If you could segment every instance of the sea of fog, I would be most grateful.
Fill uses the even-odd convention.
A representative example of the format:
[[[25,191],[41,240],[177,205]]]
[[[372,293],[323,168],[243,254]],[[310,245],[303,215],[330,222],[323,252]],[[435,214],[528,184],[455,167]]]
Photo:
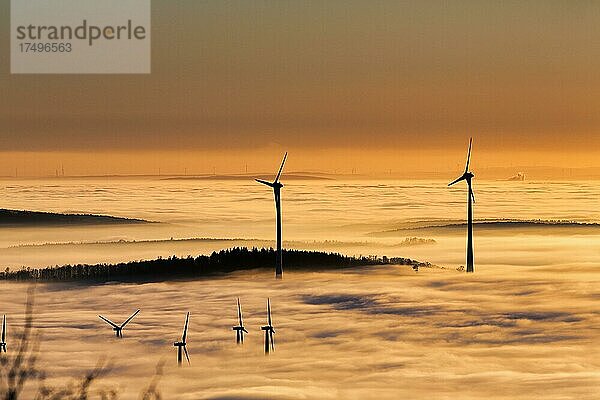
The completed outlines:
[[[47,374],[46,385],[61,386],[81,378],[103,358],[112,368],[92,386],[92,395],[103,389],[116,390],[121,399],[137,399],[140,391],[150,384],[157,365],[164,361],[164,371],[157,388],[166,399],[495,399],[597,399],[600,382],[600,309],[600,280],[597,273],[533,267],[522,267],[493,271],[483,269],[472,275],[449,270],[422,270],[415,274],[409,267],[383,267],[335,272],[308,273],[288,272],[280,282],[274,281],[272,272],[239,273],[205,280],[134,285],[122,284],[89,286],[37,285],[34,314],[36,331],[41,334],[39,365]],[[16,351],[16,335],[22,328],[27,285],[16,283],[0,283],[1,312],[8,314],[9,353]],[[188,342],[191,364],[177,367],[174,343],[180,337],[186,312],[191,312]],[[276,351],[266,357],[263,352],[263,333],[259,328],[266,323],[266,299],[271,297]],[[138,307],[143,311],[123,330],[124,339],[116,339],[110,327],[96,316],[101,313],[119,324]],[[245,326],[249,332],[242,347],[235,344],[236,298],[241,297]],[[27,385],[27,399],[38,384]]]
[[[235,245],[274,246],[275,213],[272,195],[269,189],[250,180],[232,181],[182,179],[65,179],[0,181],[2,196],[0,208],[68,213],[90,213],[142,219],[158,223],[139,225],[79,226],[0,228],[0,265],[11,268],[30,267],[83,262],[113,262],[173,255],[183,256],[200,254]],[[465,243],[464,230],[403,230],[417,222],[422,227],[464,223],[466,215],[466,188],[459,184],[449,189],[444,181],[340,181],[336,180],[284,181],[283,200],[283,237],[287,247],[338,251],[353,255],[368,254],[409,257],[454,268],[464,264]],[[476,180],[474,185],[476,201],[474,213],[477,220],[501,219],[522,220],[566,220],[588,223],[600,223],[600,182],[512,182]],[[497,229],[475,230],[476,262],[480,267],[559,264],[596,265],[600,262],[600,228],[565,228],[542,225],[527,229]],[[411,246],[419,243],[406,238],[435,239],[435,244]],[[236,241],[206,240],[207,239],[244,239]]]
[[[537,221],[541,223],[475,225],[475,275],[457,272],[465,257],[464,226],[467,199],[465,187],[446,188],[447,182],[283,181],[284,246],[351,253],[409,257],[441,266],[416,272],[408,267],[390,266],[310,273],[285,270],[283,281],[274,281],[272,271],[262,270],[188,282],[92,285],[37,284],[34,315],[36,331],[41,335],[39,365],[48,372],[47,383],[60,386],[80,377],[105,356],[112,369],[93,386],[93,390],[116,389],[121,398],[137,398],[139,391],[149,384],[157,366],[163,360],[165,369],[158,386],[164,398],[191,399],[422,399],[597,399],[600,387],[600,235],[599,182],[509,182],[475,181],[475,219],[483,220]],[[274,245],[274,205],[270,190],[251,181],[174,180],[154,179],[69,179],[0,181],[1,208],[96,214],[145,219],[156,223],[143,225],[12,227],[0,228],[0,266],[13,268],[81,262],[107,262],[204,253],[231,246]],[[13,351],[21,328],[28,284],[0,282],[0,314],[8,314],[9,351]],[[186,311],[192,312],[188,344],[192,364],[177,368],[174,341],[180,337]],[[269,296],[272,300],[276,352],[265,357],[260,326],[266,322],[265,307]],[[244,346],[235,345],[236,298],[240,296],[249,333]],[[101,313],[115,321],[125,320],[137,308],[143,309],[118,340],[97,314]],[[559,220],[575,221],[580,224],[547,223]]]

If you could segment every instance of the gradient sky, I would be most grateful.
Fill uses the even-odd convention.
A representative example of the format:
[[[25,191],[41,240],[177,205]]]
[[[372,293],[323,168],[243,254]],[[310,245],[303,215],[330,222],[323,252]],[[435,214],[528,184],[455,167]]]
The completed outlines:
[[[589,1],[251,1],[152,0],[152,75],[9,75],[9,0],[0,0],[1,47],[0,73],[0,175],[14,174],[15,166],[30,175],[54,173],[57,164],[66,164],[70,173],[155,173],[161,166],[164,172],[206,172],[215,167],[224,172],[238,172],[248,163],[251,170],[274,169],[282,150],[289,150],[292,169],[319,169],[343,172],[360,165],[362,170],[381,171],[400,168],[441,171],[462,164],[469,135],[475,136],[474,162],[481,167],[512,165],[600,167],[600,2]]]

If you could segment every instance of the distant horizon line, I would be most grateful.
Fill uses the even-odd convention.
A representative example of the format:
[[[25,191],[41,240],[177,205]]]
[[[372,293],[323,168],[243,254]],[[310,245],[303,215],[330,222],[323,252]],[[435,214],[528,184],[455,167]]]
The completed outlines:
[[[519,174],[524,174],[526,181],[533,179],[595,180],[600,180],[600,167],[578,167],[570,168],[539,166],[514,166],[512,167],[489,167],[479,168],[479,180],[509,180]],[[131,173],[65,174],[57,174],[23,175],[13,174],[0,175],[0,179],[12,180],[25,179],[77,179],[110,178],[149,178],[201,179],[238,179],[271,176],[272,172],[257,171],[255,172],[243,172],[239,173],[231,172],[220,173],[216,172],[187,172]],[[333,179],[337,178],[354,179],[380,179],[384,180],[403,179],[436,179],[445,180],[450,171],[437,171],[427,170],[408,172],[395,171],[343,172],[316,170],[308,170],[304,171],[293,171],[283,175],[283,181],[286,176],[295,180],[309,179]],[[491,175],[487,177],[481,177],[481,173]]]

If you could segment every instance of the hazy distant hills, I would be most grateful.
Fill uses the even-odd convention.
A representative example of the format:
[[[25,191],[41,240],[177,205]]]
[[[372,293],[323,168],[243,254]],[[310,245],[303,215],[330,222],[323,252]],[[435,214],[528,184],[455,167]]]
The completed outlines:
[[[21,210],[0,209],[0,227],[23,227],[46,226],[83,225],[103,225],[126,224],[143,224],[152,222],[140,219],[126,218],[102,215],[88,214],[80,214],[58,213],[45,212]]]
[[[162,180],[249,180],[260,179],[269,181],[276,177],[272,174],[228,174],[224,175],[210,174],[205,175],[183,176],[167,177]],[[286,173],[282,179],[287,180],[332,180],[335,179],[327,174],[312,173]]]
[[[555,220],[529,220],[492,219],[488,220],[476,220],[474,223],[474,230],[479,234],[514,234],[523,233],[543,235],[567,234],[600,234],[600,224],[571,221]],[[386,237],[403,236],[416,233],[433,235],[438,234],[464,234],[467,228],[466,222],[461,222],[449,220],[440,220],[438,221],[427,221],[406,223],[395,229],[369,233],[369,236],[376,237]]]

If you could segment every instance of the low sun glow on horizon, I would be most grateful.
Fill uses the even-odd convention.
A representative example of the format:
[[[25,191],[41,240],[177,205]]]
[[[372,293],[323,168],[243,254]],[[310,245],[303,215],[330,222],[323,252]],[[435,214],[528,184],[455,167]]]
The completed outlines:
[[[0,58],[0,70],[7,75],[0,85],[0,176],[51,176],[64,165],[67,175],[148,174],[220,173],[251,172],[268,171],[283,151],[289,151],[293,170],[349,173],[356,171],[381,176],[392,173],[425,177],[453,169],[471,135],[477,152],[473,167],[481,172],[478,177],[500,177],[528,167],[541,177],[563,179],[562,169],[596,168],[575,174],[581,177],[600,178],[600,114],[600,58],[594,38],[600,35],[600,4],[595,2],[416,2],[323,2],[197,2],[177,3],[157,0],[153,2],[152,73],[148,75],[9,75],[8,57]],[[0,32],[2,43],[8,43],[7,32]],[[0,4],[8,10],[8,0],[0,0]],[[488,169],[504,168],[497,175]],[[8,26],[8,12],[1,15]]]

